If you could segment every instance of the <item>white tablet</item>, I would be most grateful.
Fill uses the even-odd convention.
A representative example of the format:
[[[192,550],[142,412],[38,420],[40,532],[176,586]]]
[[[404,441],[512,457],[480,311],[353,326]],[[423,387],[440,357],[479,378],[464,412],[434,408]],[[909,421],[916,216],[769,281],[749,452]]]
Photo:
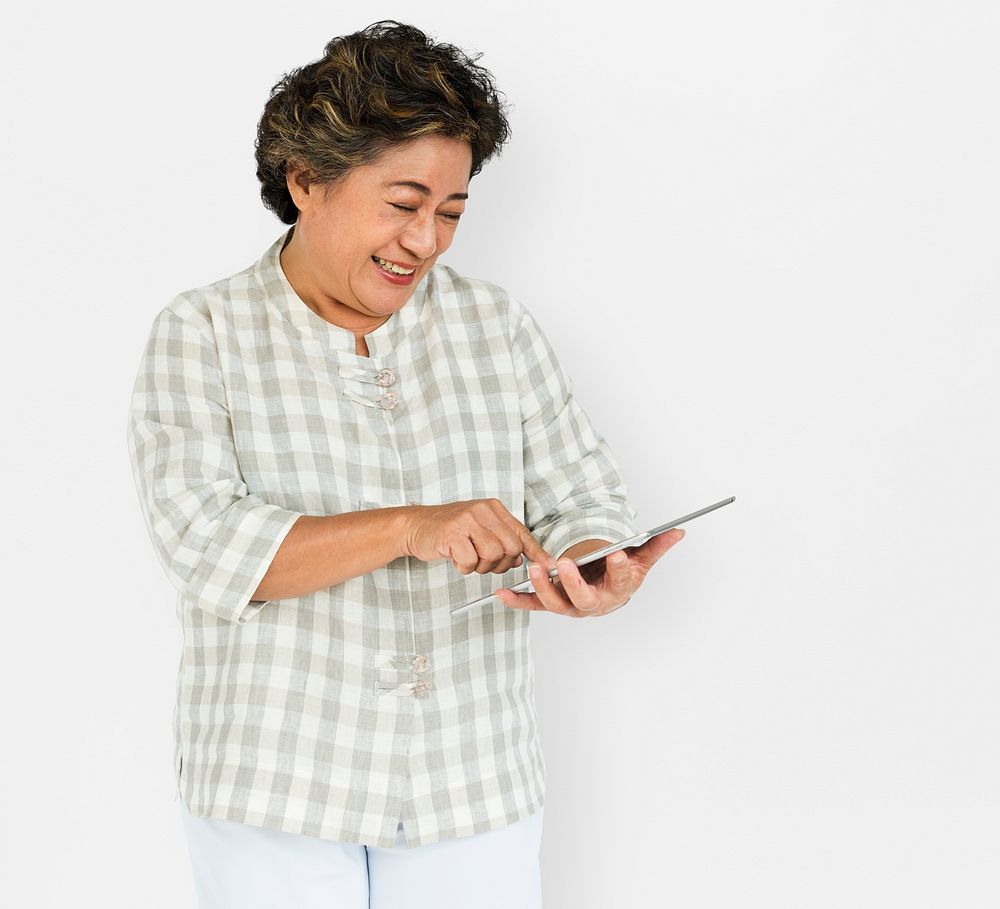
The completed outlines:
[[[621,549],[637,547],[651,538],[698,517],[735,501],[735,495],[704,508],[621,541],[614,543],[573,560],[578,567],[605,557]],[[451,610],[452,615],[479,605],[482,605],[495,598],[491,594]],[[530,578],[525,581],[498,589],[506,589],[516,592],[525,592],[534,589]],[[558,569],[552,569],[547,573],[551,579],[559,576]]]

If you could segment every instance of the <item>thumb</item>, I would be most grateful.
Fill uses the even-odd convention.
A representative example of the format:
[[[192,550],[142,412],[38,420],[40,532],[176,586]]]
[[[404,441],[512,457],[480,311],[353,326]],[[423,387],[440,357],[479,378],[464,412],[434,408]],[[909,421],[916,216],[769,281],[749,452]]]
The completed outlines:
[[[649,568],[664,555],[686,535],[686,531],[680,528],[674,528],[669,531],[653,537],[634,550],[634,554],[645,568]]]

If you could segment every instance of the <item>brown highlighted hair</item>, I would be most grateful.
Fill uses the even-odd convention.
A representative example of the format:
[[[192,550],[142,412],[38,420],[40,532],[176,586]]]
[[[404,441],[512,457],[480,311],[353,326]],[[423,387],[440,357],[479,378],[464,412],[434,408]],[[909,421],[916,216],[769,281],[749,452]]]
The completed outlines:
[[[357,32],[329,40],[322,58],[285,74],[272,89],[258,125],[255,153],[263,203],[285,224],[295,224],[298,213],[285,182],[289,167],[302,170],[308,182],[334,184],[354,167],[374,162],[389,147],[433,133],[470,142],[472,149],[471,180],[510,137],[510,127],[491,73],[475,63],[483,54],[471,58],[454,45],[434,42],[418,28],[391,20],[380,20]]]

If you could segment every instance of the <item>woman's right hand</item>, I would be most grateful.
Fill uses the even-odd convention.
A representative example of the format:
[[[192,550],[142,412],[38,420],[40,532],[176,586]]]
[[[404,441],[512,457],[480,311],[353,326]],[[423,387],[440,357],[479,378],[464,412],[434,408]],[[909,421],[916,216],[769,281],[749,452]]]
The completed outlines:
[[[510,513],[502,502],[494,498],[461,501],[439,505],[409,505],[404,531],[403,554],[424,561],[447,558],[453,562],[460,574],[479,573],[502,573],[522,564],[522,555],[532,562],[543,566],[548,570],[556,567],[556,560],[541,548],[528,529]]]

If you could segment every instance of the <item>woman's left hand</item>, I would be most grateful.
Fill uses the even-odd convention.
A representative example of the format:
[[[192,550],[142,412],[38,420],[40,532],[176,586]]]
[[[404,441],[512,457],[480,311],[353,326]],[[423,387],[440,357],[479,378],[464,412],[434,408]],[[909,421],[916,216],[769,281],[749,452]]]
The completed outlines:
[[[561,559],[558,563],[559,577],[550,579],[540,566],[530,565],[529,574],[535,593],[516,593],[504,587],[493,594],[504,603],[513,608],[549,611],[573,617],[601,616],[614,611],[624,605],[639,587],[654,564],[686,534],[678,528],[654,537],[640,546],[619,551],[610,556],[579,567],[571,560]]]

